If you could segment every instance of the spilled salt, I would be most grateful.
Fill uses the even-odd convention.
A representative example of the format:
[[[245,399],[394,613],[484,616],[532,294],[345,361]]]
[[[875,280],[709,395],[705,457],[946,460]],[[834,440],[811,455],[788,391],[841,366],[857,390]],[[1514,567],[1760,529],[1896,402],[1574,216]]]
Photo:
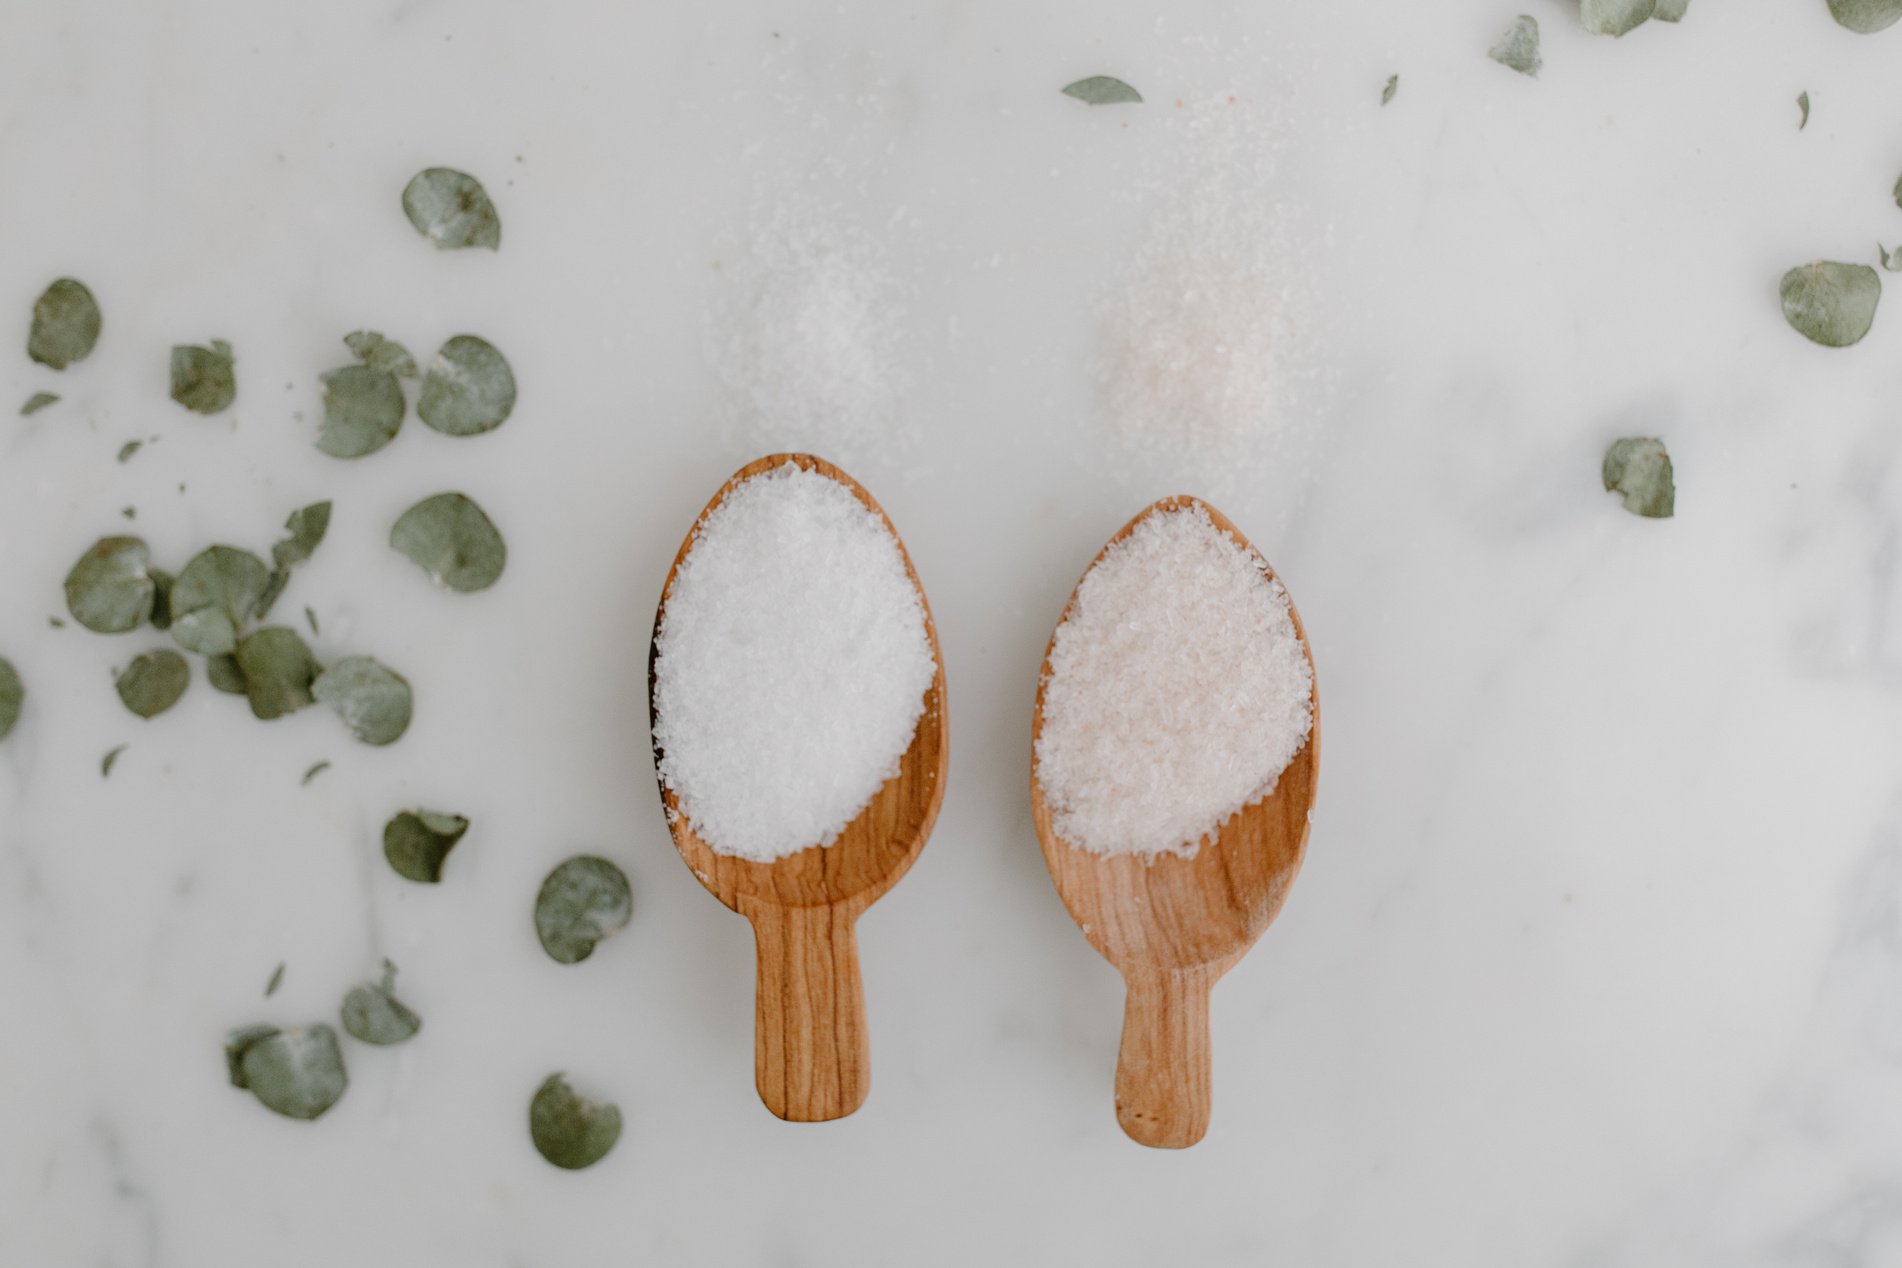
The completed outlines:
[[[719,853],[766,862],[833,841],[894,773],[909,746],[936,670],[921,603],[893,533],[846,485],[789,463],[740,483],[705,517],[674,577],[661,617],[655,664],[655,735],[662,779],[701,839]]]
[[[1194,855],[1200,842],[1239,810],[1271,794],[1283,770],[1307,740],[1312,724],[1312,671],[1294,627],[1286,591],[1266,574],[1257,557],[1216,526],[1203,508],[1194,505],[1149,514],[1087,572],[1053,640],[1035,754],[1039,784],[1061,839],[1097,854]]]

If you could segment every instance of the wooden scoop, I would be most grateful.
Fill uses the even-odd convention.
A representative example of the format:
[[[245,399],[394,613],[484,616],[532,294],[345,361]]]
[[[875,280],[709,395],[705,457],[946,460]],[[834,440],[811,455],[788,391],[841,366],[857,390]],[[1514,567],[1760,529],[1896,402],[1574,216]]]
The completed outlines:
[[[844,485],[891,530],[921,603],[936,670],[916,732],[895,774],[829,847],[806,849],[768,864],[716,853],[700,838],[663,781],[660,789],[675,844],[691,871],[719,901],[750,920],[757,945],[756,1086],[766,1107],[781,1119],[806,1123],[848,1116],[862,1104],[869,1089],[869,1050],[855,937],[855,919],[904,874],[928,839],[942,799],[949,754],[942,656],[925,594],[895,529],[871,495],[846,473],[821,459],[803,454],[777,454],[759,459],[738,471],[703,509],[670,570],[656,617],[655,638],[678,571],[707,515],[741,482],[789,462]],[[656,720],[654,695],[656,646],[650,643],[650,720]]]
[[[1241,958],[1276,917],[1302,861],[1316,789],[1321,712],[1315,695],[1312,732],[1281,775],[1272,796],[1244,808],[1201,843],[1194,857],[1091,854],[1066,843],[1057,834],[1037,775],[1033,749],[1031,792],[1033,816],[1047,864],[1061,898],[1091,944],[1123,975],[1127,994],[1116,1081],[1116,1113],[1123,1130],[1138,1143],[1167,1149],[1193,1146],[1206,1132],[1210,1111],[1209,995],[1215,982]],[[1165,498],[1147,508],[1105,544],[1106,551],[1151,514],[1198,505],[1272,577],[1274,572],[1239,530],[1220,512],[1192,497]],[[1044,691],[1052,670],[1047,649],[1037,696],[1032,743],[1042,732]],[[1306,634],[1290,600],[1294,630],[1307,651]],[[1067,620],[1076,601],[1074,593],[1062,617]]]

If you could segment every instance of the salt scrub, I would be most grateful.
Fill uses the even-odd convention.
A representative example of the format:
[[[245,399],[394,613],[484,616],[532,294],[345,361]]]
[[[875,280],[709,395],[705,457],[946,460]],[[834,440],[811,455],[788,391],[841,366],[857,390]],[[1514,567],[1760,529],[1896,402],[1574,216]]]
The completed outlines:
[[[766,862],[833,841],[867,805],[909,748],[937,670],[922,605],[894,535],[843,483],[789,463],[740,483],[705,517],[677,570],[661,616],[655,664],[655,741],[662,754],[659,775],[700,838],[718,853]]]
[[[1271,795],[1281,774],[1309,737],[1312,721],[1312,673],[1283,588],[1267,576],[1256,556],[1214,525],[1205,508],[1192,506],[1152,513],[1104,553],[1079,584],[1072,609],[1056,630],[1042,699],[1042,726],[1035,748],[1038,781],[1060,838],[1091,853],[1194,856],[1200,842],[1243,807]]]

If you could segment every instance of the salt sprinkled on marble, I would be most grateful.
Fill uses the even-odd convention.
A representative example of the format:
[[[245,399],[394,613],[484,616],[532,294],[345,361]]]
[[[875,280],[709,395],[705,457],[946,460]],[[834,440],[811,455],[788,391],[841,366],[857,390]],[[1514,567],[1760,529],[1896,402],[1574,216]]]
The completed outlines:
[[[1202,507],[1190,506],[1152,513],[1104,553],[1079,584],[1073,607],[1055,632],[1043,697],[1041,730],[1035,748],[1038,781],[1061,839],[1097,854],[1194,855],[1200,842],[1239,810],[1272,794],[1281,773],[1307,740],[1312,724],[1312,670],[1294,627],[1286,591],[1266,574],[1256,556],[1216,526]]]
[[[654,734],[661,778],[702,840],[719,853],[768,862],[816,845],[830,845],[893,775],[911,742],[936,670],[921,602],[891,530],[842,483],[789,462],[737,485],[704,519],[673,579],[656,636]]]

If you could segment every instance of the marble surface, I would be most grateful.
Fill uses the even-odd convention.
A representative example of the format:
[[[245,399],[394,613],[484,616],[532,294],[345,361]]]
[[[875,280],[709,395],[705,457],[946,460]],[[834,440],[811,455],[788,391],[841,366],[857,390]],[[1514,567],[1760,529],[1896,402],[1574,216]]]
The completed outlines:
[[[33,693],[0,770],[0,1264],[210,1267],[243,1264],[1103,1264],[1873,1268],[1902,1261],[1902,520],[1895,314],[1846,352],[1809,346],[1782,323],[1775,282],[1789,265],[1902,241],[1890,188],[1902,166],[1902,34],[1851,36],[1815,1],[1697,0],[1684,24],[1593,40],[1562,3],[1528,0],[1547,37],[1537,82],[1485,59],[1514,5],[1147,3],[265,4],[10,0],[0,92],[0,347],[21,346],[32,296],[62,272],[86,278],[107,314],[94,357],[60,376],[13,357],[7,392],[61,391],[59,406],[0,426],[0,644]],[[1026,783],[1029,710],[1041,647],[1075,577],[1103,538],[1182,473],[1120,462],[1105,444],[1094,368],[1098,305],[1171,193],[1196,118],[1224,110],[1273,221],[1272,260],[1291,296],[1286,426],[1217,500],[1276,562],[1309,626],[1325,702],[1327,747],[1310,859],[1281,920],[1215,993],[1216,1117],[1202,1146],[1170,1155],[1129,1144],[1110,1111],[1120,986],[1058,905],[1030,828]],[[663,573],[693,513],[758,441],[732,414],[717,355],[761,218],[792,205],[862,243],[885,271],[904,442],[850,459],[904,533],[938,616],[952,693],[950,796],[915,871],[861,923],[875,1078],[865,1110],[831,1126],[781,1125],[752,1092],[750,938],[678,863],[657,808],[642,700],[646,641]],[[173,567],[212,540],[265,548],[292,507],[334,498],[332,535],[283,600],[321,618],[320,656],[369,651],[411,676],[417,721],[392,749],[356,746],[322,709],[265,726],[199,680],[173,712],[143,723],[120,708],[109,673],[156,637],[49,628],[71,560],[136,506],[136,528]],[[358,464],[315,453],[316,378],[360,325],[427,349],[463,329],[490,336],[514,362],[522,403],[494,435],[453,441],[416,427]],[[315,1125],[278,1118],[227,1085],[218,1044],[229,1026],[320,1020],[387,954],[425,1029],[402,1049],[349,1048],[350,1092]],[[382,542],[401,508],[452,486],[483,501],[509,536],[508,574],[479,596],[437,593]],[[620,861],[637,891],[634,922],[579,967],[546,959],[527,918],[541,876],[584,849]],[[506,222],[499,254],[431,252],[396,210],[403,181],[436,162],[481,175]],[[591,1171],[559,1173],[526,1140],[527,1096],[552,1069],[622,1105],[626,1135]],[[1666,437],[1680,472],[1677,518],[1639,521],[1596,487],[1604,444],[1627,432]],[[418,802],[474,819],[439,888],[404,883],[379,858],[383,819]],[[215,336],[238,349],[239,404],[207,421],[166,400],[166,348]],[[1139,85],[1144,108],[1088,110],[1055,89],[1103,71]]]

